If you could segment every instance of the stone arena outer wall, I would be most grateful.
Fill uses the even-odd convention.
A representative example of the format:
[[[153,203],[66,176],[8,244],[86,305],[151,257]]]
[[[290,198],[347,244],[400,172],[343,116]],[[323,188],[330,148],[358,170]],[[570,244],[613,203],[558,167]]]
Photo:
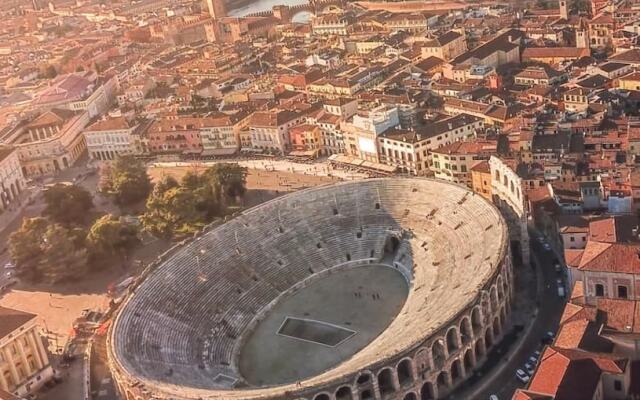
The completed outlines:
[[[444,324],[435,334],[408,350],[389,358],[379,360],[348,376],[337,377],[331,382],[313,387],[305,387],[279,395],[268,394],[260,395],[252,394],[245,399],[340,400],[423,400],[444,398],[485,361],[487,352],[502,339],[504,327],[510,316],[513,296],[513,274],[508,234],[500,245],[500,257],[493,276],[479,292],[455,318]],[[153,385],[144,384],[131,375],[116,361],[111,344],[112,339],[110,331],[107,345],[111,370],[117,389],[124,400],[177,399],[174,395],[165,394],[162,390],[155,391]],[[355,260],[347,264],[367,263],[373,260]],[[399,266],[404,275],[410,268]],[[213,227],[209,225],[197,238]],[[162,263],[163,257],[153,267]],[[174,246],[173,251],[182,246]],[[225,397],[211,396],[216,399]]]

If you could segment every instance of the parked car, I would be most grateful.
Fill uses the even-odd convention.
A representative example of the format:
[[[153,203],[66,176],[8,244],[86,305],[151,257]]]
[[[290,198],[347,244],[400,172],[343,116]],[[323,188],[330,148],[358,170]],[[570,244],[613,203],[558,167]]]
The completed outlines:
[[[548,344],[552,343],[554,338],[555,338],[555,333],[551,331],[549,331],[545,333],[542,338],[541,341],[543,344]]]
[[[535,363],[531,364],[532,363],[526,363],[524,366],[525,373],[526,371],[528,375],[533,376],[535,369],[536,364]]]
[[[549,251],[551,250],[551,246],[547,243],[543,243],[543,246],[544,250]]]
[[[534,356],[531,356],[530,358],[529,356],[528,363],[533,365],[535,366],[537,364],[538,358]]]
[[[562,271],[561,265],[557,262],[554,265],[555,271],[559,273]]]
[[[14,263],[8,262],[4,265],[4,269],[8,270],[11,269],[15,269],[15,265],[13,264]]]
[[[539,359],[541,355],[541,352],[538,350],[537,350],[534,352],[532,358],[533,356],[536,360],[540,360]]]
[[[516,372],[516,378],[521,382],[525,384],[529,382],[530,378],[530,377],[526,372],[521,369],[518,369]]]
[[[492,394],[489,396],[489,400],[499,400],[498,396],[494,394]]]
[[[565,288],[562,286],[558,286],[557,291],[558,295],[560,298],[564,298],[566,294],[565,292]]]
[[[18,283],[18,280],[14,278],[10,278],[4,279],[0,278],[0,294],[4,293],[6,291]]]

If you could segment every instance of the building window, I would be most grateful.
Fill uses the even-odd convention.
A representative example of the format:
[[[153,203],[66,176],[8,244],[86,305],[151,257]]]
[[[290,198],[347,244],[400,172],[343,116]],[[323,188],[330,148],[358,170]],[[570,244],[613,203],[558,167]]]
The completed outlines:
[[[595,294],[597,297],[601,297],[604,296],[604,286],[601,284],[596,284],[595,287]]]
[[[619,286],[617,287],[618,293],[618,298],[621,298],[625,299],[628,297],[627,288],[626,286]]]

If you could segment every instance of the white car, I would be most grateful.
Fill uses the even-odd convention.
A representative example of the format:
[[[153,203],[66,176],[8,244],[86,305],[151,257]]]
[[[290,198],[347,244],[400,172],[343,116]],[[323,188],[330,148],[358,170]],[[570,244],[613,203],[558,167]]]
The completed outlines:
[[[551,246],[547,243],[543,243],[543,248],[548,251],[552,250],[551,249]]]
[[[530,377],[526,372],[521,369],[518,369],[516,372],[516,378],[521,382],[525,384],[529,382],[530,378]]]
[[[15,265],[13,263],[9,262],[4,265],[4,269],[15,269]]]
[[[494,394],[492,394],[491,396],[490,394],[489,400],[499,400],[498,396]]]

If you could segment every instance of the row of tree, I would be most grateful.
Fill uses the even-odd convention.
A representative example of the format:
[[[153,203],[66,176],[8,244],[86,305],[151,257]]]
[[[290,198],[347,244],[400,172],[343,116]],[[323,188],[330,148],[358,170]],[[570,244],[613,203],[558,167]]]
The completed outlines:
[[[10,254],[20,276],[31,281],[58,282],[81,277],[89,271],[91,266],[99,268],[116,259],[122,259],[128,251],[138,243],[138,230],[136,226],[109,214],[103,216],[94,221],[88,230],[84,228],[94,206],[90,193],[78,186],[57,184],[43,192],[46,206],[42,217],[25,219],[21,227],[10,236],[9,243]]]
[[[94,206],[91,194],[80,186],[57,184],[44,191],[45,208],[41,217],[26,219],[19,230],[12,234],[9,241],[9,251],[21,277],[31,281],[57,282],[79,278],[90,271],[118,261],[122,262],[127,255],[139,242],[139,225],[108,214],[95,219]],[[131,157],[122,157],[101,171],[99,190],[111,198],[122,207],[146,201],[145,211],[139,218],[143,228],[151,234],[165,238],[190,234],[200,229],[215,218],[224,216],[237,207],[246,190],[246,180],[247,170],[236,164],[217,164],[201,173],[189,172],[180,181],[168,176],[163,178],[154,187],[148,177],[145,164]]]

